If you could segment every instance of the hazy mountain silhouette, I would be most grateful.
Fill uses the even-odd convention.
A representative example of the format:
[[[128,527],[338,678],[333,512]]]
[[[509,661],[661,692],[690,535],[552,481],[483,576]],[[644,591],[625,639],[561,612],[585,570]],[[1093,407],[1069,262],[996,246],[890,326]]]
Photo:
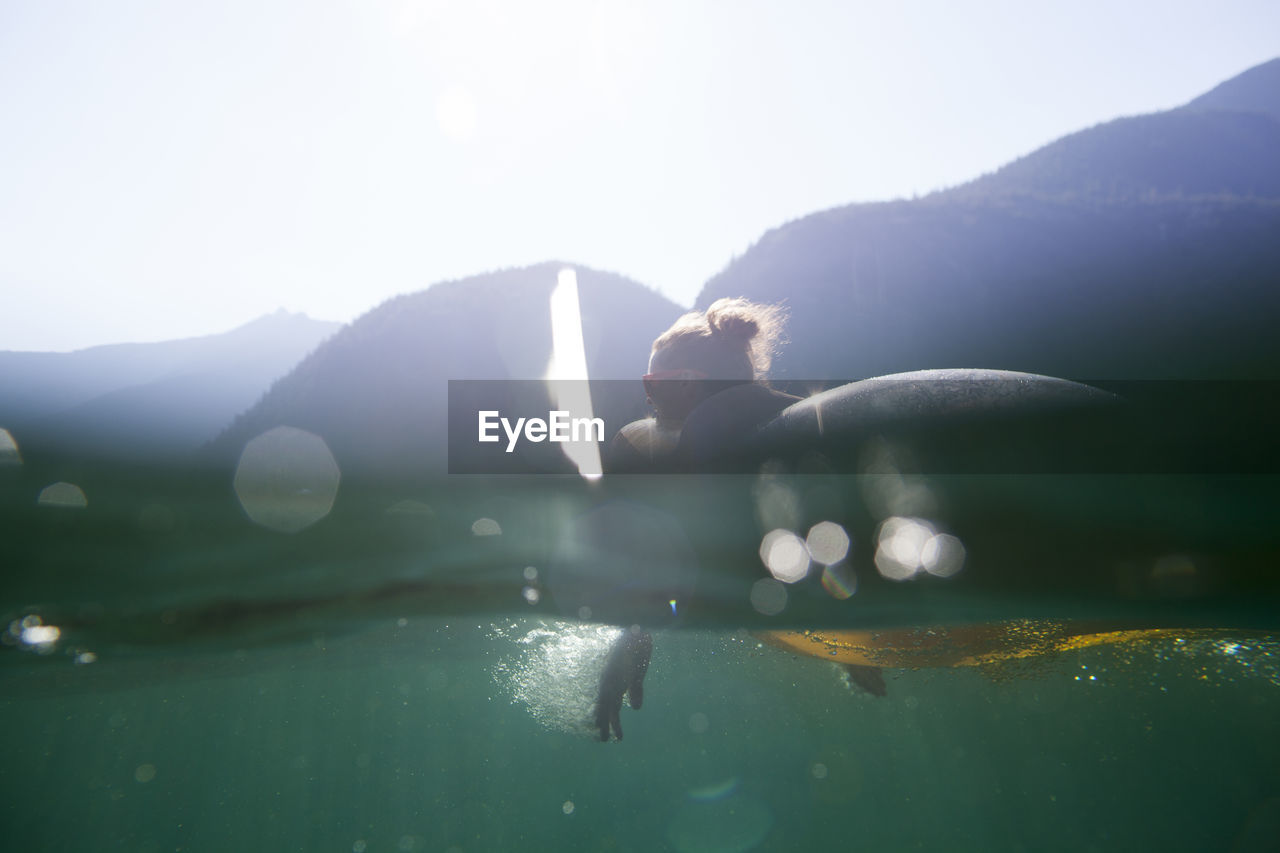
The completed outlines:
[[[1194,99],[1186,105],[1187,109],[1201,109],[1228,110],[1265,113],[1280,118],[1280,57],[1250,69]]]
[[[775,363],[778,374],[795,378],[852,378],[918,368],[969,366],[1018,369],[1084,378],[1251,377],[1280,375],[1280,343],[1271,327],[1280,310],[1280,59],[1243,73],[1177,110],[1113,121],[1065,137],[967,184],[916,200],[852,205],[811,215],[773,230],[703,287],[697,306],[729,294],[790,304],[792,343]]]
[[[312,353],[293,372],[275,384],[258,404],[240,416],[209,450],[216,458],[234,460],[247,440],[274,427],[287,424],[324,437],[344,473],[365,472],[381,476],[444,471],[448,417],[448,379],[540,379],[545,376],[552,351],[550,297],[564,263],[550,262],[435,284],[423,291],[393,298],[359,318]],[[661,295],[622,276],[576,267],[583,332],[589,375],[595,379],[635,379],[630,399],[594,400],[598,411],[603,406],[644,407],[640,381],[652,341],[683,309]]]
[[[222,334],[153,343],[99,346],[69,353],[0,352],[0,424],[14,433],[23,449],[78,449],[96,454],[152,456],[194,450],[215,436],[236,414],[252,405],[274,381],[287,371],[341,325],[279,311]]]
[[[916,200],[853,205],[820,212],[774,229],[703,287],[698,307],[724,295],[788,302],[791,342],[774,365],[782,378],[848,379],[913,369],[962,366],[1025,370],[1078,378],[1253,377],[1280,375],[1280,339],[1272,329],[1280,302],[1280,66],[1280,59],[1250,70],[1175,110],[1113,121],[1070,135],[969,183]],[[106,347],[69,354],[0,353],[0,414],[25,446],[91,430],[104,445],[190,446],[230,424],[206,450],[212,458],[233,462],[248,439],[281,424],[307,429],[324,437],[344,470],[382,475],[442,471],[448,422],[447,379],[541,378],[551,355],[549,298],[563,264],[547,263],[446,282],[383,303],[332,337],[284,375],[331,328],[278,314],[222,336],[159,344]],[[652,341],[682,310],[668,299],[622,276],[577,268],[590,376],[635,379]],[[644,398],[637,384],[634,392],[596,404],[622,410]]]

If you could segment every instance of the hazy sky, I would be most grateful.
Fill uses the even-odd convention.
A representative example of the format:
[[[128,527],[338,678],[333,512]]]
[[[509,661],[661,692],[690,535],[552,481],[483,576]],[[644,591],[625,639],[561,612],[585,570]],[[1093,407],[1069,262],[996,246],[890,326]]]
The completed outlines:
[[[0,349],[71,349],[108,342],[158,340],[225,330],[280,307],[325,319],[350,320],[391,296],[445,279],[555,258],[624,273],[688,306],[704,282],[773,226],[826,207],[919,194],[974,178],[1063,134],[1118,116],[1173,107],[1280,52],[1280,2],[1252,2],[777,2],[676,0],[551,2],[368,0],[197,3],[0,0]]]

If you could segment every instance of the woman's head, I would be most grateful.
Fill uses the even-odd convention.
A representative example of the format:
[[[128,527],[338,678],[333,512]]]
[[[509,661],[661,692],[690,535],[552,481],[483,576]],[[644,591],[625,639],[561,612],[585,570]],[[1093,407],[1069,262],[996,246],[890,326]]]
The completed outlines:
[[[781,335],[785,315],[780,307],[753,303],[741,298],[733,299],[723,298],[715,302],[704,312],[691,312],[681,317],[654,342],[645,383],[646,389],[660,417],[680,421],[705,397],[728,384],[751,382],[765,377]]]
[[[681,317],[654,342],[649,364],[649,374],[675,370],[695,371],[707,379],[746,381],[761,379],[766,375],[776,348],[780,342],[785,315],[780,306],[757,304],[741,298],[722,298],[711,304],[705,312],[691,312]]]

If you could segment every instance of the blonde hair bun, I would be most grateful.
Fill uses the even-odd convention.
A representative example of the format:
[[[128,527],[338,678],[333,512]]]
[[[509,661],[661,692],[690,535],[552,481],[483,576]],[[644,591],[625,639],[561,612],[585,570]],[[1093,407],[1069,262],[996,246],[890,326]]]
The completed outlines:
[[[707,323],[712,333],[742,340],[745,345],[759,334],[761,327],[755,316],[761,306],[755,306],[743,299],[721,298],[710,305],[705,314]]]
[[[774,353],[781,343],[786,314],[781,306],[755,303],[743,298],[721,298],[712,303],[704,312],[690,312],[680,318],[654,342],[652,362],[668,367],[691,367],[702,371],[714,378],[762,379],[767,375]]]

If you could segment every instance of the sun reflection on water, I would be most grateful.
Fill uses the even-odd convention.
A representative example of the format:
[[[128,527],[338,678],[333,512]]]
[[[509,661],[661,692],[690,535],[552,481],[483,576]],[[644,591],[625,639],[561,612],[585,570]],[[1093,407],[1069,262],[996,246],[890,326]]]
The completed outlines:
[[[492,637],[514,640],[517,650],[496,664],[492,672],[493,679],[510,697],[513,703],[524,705],[536,721],[550,729],[597,739],[598,733],[592,714],[600,674],[606,654],[623,629],[606,625],[561,621],[543,622],[530,629],[526,623],[493,624],[490,631]]]

